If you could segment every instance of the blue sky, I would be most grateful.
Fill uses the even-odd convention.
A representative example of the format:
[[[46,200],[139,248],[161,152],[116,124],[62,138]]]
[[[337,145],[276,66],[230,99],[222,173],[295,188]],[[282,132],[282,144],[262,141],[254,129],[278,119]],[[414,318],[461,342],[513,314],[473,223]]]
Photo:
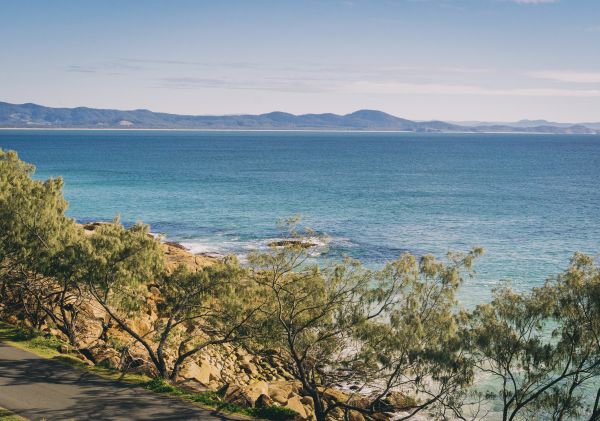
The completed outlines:
[[[145,108],[157,111],[192,114],[262,113],[277,110],[295,113],[320,112],[348,113],[361,108],[378,109],[410,119],[481,120],[505,121],[524,118],[574,122],[600,121],[600,0],[479,0],[215,1],[82,1],[24,1],[0,0],[0,101],[40,103],[51,106],[81,106],[127,109]]]

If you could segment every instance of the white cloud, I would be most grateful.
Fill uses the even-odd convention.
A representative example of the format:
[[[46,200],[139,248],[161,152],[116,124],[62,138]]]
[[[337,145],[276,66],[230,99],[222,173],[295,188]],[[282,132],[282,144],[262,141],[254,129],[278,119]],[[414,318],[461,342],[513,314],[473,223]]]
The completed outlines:
[[[509,0],[511,1],[518,4],[543,4],[556,3],[560,0]]]
[[[396,94],[439,95],[480,96],[503,96],[526,97],[600,97],[600,89],[570,89],[548,88],[523,88],[501,89],[488,88],[474,85],[419,84],[388,82],[357,82],[345,85],[342,89],[342,92],[360,94]]]
[[[590,72],[568,71],[542,70],[528,73],[529,76],[540,79],[552,80],[556,81],[574,83],[600,83],[600,72]]]
[[[594,87],[587,88],[579,87],[496,87],[484,84],[468,83],[404,81],[391,79],[358,78],[342,79],[338,78],[288,77],[282,77],[274,78],[264,77],[256,79],[186,77],[170,77],[159,80],[156,87],[171,89],[200,89],[245,90],[283,92],[346,94],[373,95],[421,95],[522,97],[587,98],[600,98],[600,88]],[[529,76],[540,78],[567,81],[589,81],[600,80],[600,74],[588,74],[568,73],[550,74],[542,72],[538,72]]]

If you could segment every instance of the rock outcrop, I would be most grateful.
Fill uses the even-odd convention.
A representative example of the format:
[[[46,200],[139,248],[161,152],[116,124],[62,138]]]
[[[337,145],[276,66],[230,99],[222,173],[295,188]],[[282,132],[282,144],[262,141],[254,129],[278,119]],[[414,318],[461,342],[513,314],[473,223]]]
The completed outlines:
[[[224,396],[224,400],[227,402],[250,407],[273,406],[281,406],[292,410],[298,414],[298,418],[302,420],[315,420],[312,398],[301,395],[301,385],[294,381],[279,380],[268,383],[264,381],[254,381],[245,386],[241,386],[234,384],[229,384],[226,388]]]

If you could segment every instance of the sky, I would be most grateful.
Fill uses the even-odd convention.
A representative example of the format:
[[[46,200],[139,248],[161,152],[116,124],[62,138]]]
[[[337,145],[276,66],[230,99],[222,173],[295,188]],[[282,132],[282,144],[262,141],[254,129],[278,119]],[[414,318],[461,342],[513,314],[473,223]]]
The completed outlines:
[[[345,0],[203,1],[199,0],[129,1],[0,0],[0,101],[15,103],[33,102],[54,107],[88,106],[97,108],[140,109],[183,114],[232,114],[283,111],[296,114],[329,112],[344,114],[360,109],[377,109],[405,118],[421,120],[438,119],[450,121],[544,119],[562,122],[600,121],[600,0]]]

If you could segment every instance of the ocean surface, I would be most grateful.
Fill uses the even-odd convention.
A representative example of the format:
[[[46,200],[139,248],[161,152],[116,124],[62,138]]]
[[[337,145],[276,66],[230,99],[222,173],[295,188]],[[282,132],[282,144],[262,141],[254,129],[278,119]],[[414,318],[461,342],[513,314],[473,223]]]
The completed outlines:
[[[253,248],[263,248],[274,239],[282,237],[276,221],[297,214],[303,215],[303,223],[328,236],[327,247],[318,248],[322,259],[335,259],[347,254],[374,268],[406,251],[443,257],[449,250],[465,251],[474,246],[483,246],[487,252],[476,264],[477,275],[462,287],[461,300],[468,306],[490,299],[490,290],[502,280],[511,280],[519,290],[541,284],[548,277],[565,269],[573,252],[600,253],[600,136],[493,134],[461,134],[269,132],[65,131],[35,131],[1,130],[0,148],[17,150],[22,159],[37,165],[36,178],[63,176],[66,196],[70,203],[69,214],[80,221],[110,220],[118,213],[125,224],[140,220],[151,225],[151,230],[183,244],[195,252],[234,253],[243,258]]]

